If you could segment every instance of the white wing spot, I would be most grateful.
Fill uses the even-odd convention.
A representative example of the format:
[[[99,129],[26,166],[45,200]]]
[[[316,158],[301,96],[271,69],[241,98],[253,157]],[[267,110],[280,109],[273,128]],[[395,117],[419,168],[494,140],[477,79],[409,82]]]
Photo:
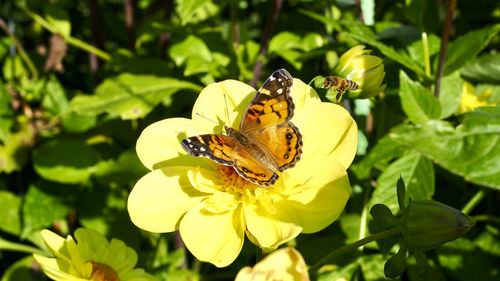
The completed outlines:
[[[274,81],[275,79],[275,77],[271,76],[269,77],[269,81]]]
[[[278,95],[279,94],[282,94],[283,90],[283,88],[282,90],[281,88],[277,90]]]
[[[187,138],[186,141],[187,143],[191,143],[191,139]]]
[[[207,151],[206,150],[204,147],[200,147],[200,151],[203,152]]]

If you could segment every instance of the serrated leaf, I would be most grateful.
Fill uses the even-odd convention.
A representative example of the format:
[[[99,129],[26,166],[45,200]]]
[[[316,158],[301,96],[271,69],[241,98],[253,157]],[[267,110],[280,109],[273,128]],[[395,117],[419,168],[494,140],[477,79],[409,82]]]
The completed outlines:
[[[425,122],[431,119],[439,119],[441,112],[441,108],[439,102],[429,90],[428,90],[419,83],[410,79],[402,69],[400,75],[400,89],[399,93],[401,100],[402,108],[413,123],[417,124]]]
[[[98,162],[99,156],[95,150],[81,141],[69,139],[55,139],[42,145],[33,152],[33,164],[36,172],[44,178],[53,181],[63,183],[83,183],[87,181],[95,170]]]
[[[209,0],[182,0],[184,1],[179,1],[177,7],[177,11],[180,15],[182,25],[184,25],[190,22],[195,21],[197,14],[196,13],[198,9],[203,8],[204,5],[211,4]]]
[[[198,92],[203,89],[196,84],[172,78],[164,78],[151,75],[135,75],[125,73],[113,78],[106,79],[102,84],[97,87],[95,94],[91,96],[85,95],[78,95],[71,100],[69,110],[84,115],[96,115],[106,112],[106,113],[119,115],[122,119],[134,119],[143,117],[146,115],[167,96],[181,90],[186,90]]]
[[[44,10],[47,21],[53,25],[56,29],[58,33],[65,37],[70,36],[71,32],[71,25],[69,16],[67,11],[53,4],[48,4],[44,6]]]
[[[500,30],[500,24],[489,26],[479,30],[471,31],[459,37],[449,44],[446,54],[444,68],[444,75],[449,74],[473,61],[479,53]],[[437,65],[437,57],[435,65]]]
[[[21,236],[25,237],[31,233],[32,231],[50,226],[55,221],[63,218],[70,212],[70,207],[66,205],[61,197],[54,193],[59,192],[58,188],[62,187],[56,184],[52,184],[48,182],[38,181],[30,186],[26,194],[22,210],[24,226]]]
[[[445,121],[433,120],[422,124],[402,126],[390,133],[390,137],[395,141],[405,146],[417,151],[434,160],[437,164],[454,173],[464,177],[467,181],[497,189],[500,189],[500,105],[495,107],[481,107],[472,112],[467,113],[463,115],[463,123],[455,128],[451,123]]]
[[[440,91],[438,99],[441,107],[440,119],[446,118],[450,116],[456,112],[460,104],[462,95],[462,89],[463,81],[460,76],[458,71],[442,78]]]
[[[406,197],[415,200],[430,199],[434,193],[434,169],[431,161],[420,154],[412,151],[394,162],[381,174],[377,180],[377,185],[370,200],[369,207],[378,204],[384,204],[391,210],[393,214],[399,213],[396,185],[400,174],[406,184]]]
[[[7,191],[0,191],[0,230],[16,235],[20,233],[21,228],[20,211],[21,203],[21,199],[14,194]]]
[[[461,69],[461,75],[468,79],[477,81],[481,82],[494,83],[500,83],[500,53],[495,54],[490,54],[483,56],[479,57],[476,61],[465,67]]]

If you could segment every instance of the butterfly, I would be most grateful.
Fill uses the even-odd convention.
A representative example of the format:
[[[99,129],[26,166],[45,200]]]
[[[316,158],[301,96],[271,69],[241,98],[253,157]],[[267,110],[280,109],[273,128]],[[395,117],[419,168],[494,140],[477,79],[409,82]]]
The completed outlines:
[[[182,147],[191,155],[197,157],[207,157],[222,165],[233,166],[239,175],[252,183],[263,186],[269,186],[274,185],[279,177],[277,173],[292,167],[299,161],[302,153],[302,137],[298,129],[290,120],[294,113],[294,104],[290,93],[290,89],[293,83],[293,77],[284,69],[278,69],[268,78],[257,92],[247,108],[241,120],[238,130],[225,126],[226,135],[216,134],[206,134],[186,138],[181,141]]]

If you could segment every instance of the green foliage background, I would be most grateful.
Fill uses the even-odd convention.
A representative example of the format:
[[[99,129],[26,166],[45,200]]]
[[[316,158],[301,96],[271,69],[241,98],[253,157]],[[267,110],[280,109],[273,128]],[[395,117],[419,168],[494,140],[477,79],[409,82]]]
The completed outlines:
[[[396,181],[401,174],[412,199],[434,199],[469,213],[478,220],[476,227],[464,237],[428,253],[431,267],[424,275],[418,274],[413,258],[403,280],[500,280],[500,136],[500,106],[483,107],[462,115],[457,114],[464,80],[476,86],[476,94],[491,89],[490,104],[500,100],[500,3],[495,0],[458,1],[453,13],[447,44],[441,49],[448,1],[405,0],[284,1],[270,34],[267,52],[259,55],[276,1],[246,0],[129,0],[123,1],[13,0],[0,2],[0,58],[2,73],[0,82],[0,280],[45,280],[44,275],[34,267],[30,253],[45,248],[38,231],[48,227],[65,236],[80,226],[94,229],[107,236],[121,239],[138,252],[140,267],[164,280],[232,280],[241,267],[255,263],[255,248],[247,242],[240,256],[229,268],[218,269],[208,264],[199,264],[183,247],[177,247],[179,238],[172,233],[159,235],[141,231],[131,223],[126,208],[127,196],[136,181],[147,172],[135,154],[135,143],[141,131],[151,123],[169,117],[190,117],[192,106],[199,92],[207,84],[229,78],[248,82],[254,78],[254,65],[261,59],[264,65],[257,86],[273,71],[282,67],[307,83],[317,75],[330,75],[340,55],[352,46],[364,44],[385,62],[387,90],[369,100],[346,100],[345,104],[357,120],[360,131],[358,154],[349,172],[353,192],[343,215],[338,221],[319,233],[299,236],[293,243],[310,265],[336,248],[378,231],[367,214],[372,205],[382,202],[397,212]],[[383,265],[396,240],[370,244],[362,250],[339,257],[319,276],[317,280],[384,280]],[[67,43],[67,52],[57,54],[56,47],[63,48],[62,43],[49,46],[55,33]],[[446,52],[442,75],[438,70],[440,53]],[[62,63],[64,70],[57,71],[46,62]],[[436,98],[435,91],[438,78],[440,93]],[[421,39],[424,31],[428,41]],[[326,91],[317,89],[323,97]]]

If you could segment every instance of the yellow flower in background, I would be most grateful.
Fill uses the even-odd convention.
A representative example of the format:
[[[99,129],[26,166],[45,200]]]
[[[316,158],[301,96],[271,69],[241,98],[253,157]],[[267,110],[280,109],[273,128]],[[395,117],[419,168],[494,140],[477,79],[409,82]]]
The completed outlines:
[[[273,281],[277,280],[284,281],[310,281],[305,261],[300,253],[292,247],[287,247],[276,251],[267,256],[253,267],[245,267],[237,274],[235,281]]]
[[[350,90],[348,96],[350,98],[368,98],[376,95],[383,91],[386,87],[386,85],[382,83],[385,76],[384,67],[382,59],[376,56],[370,55],[371,50],[364,49],[364,45],[359,45],[350,49],[342,55],[333,71],[334,74],[346,79],[353,81],[359,86],[359,90]]]
[[[484,106],[493,106],[497,104],[496,102],[490,104],[488,100],[491,95],[492,95],[493,91],[492,89],[485,90],[477,95],[475,93],[475,87],[471,84],[467,82],[463,83],[461,102],[458,109],[458,114],[463,114],[467,112],[472,111],[477,107]]]
[[[253,88],[239,81],[228,80],[208,85],[200,94],[193,108],[192,119],[180,118],[169,118],[148,126],[139,137],[136,148],[140,161],[152,171],[138,181],[129,196],[128,209],[132,222],[142,229],[153,232],[172,232],[178,230],[186,246],[197,259],[222,267],[231,264],[241,251],[245,235],[255,244],[264,249],[275,249],[280,245],[294,238],[300,233],[312,233],[321,230],[338,218],[349,197],[350,187],[346,171],[354,158],[357,145],[357,125],[344,107],[329,103],[322,103],[314,90],[299,80],[295,79],[291,92],[295,106],[295,113],[292,121],[299,129],[303,138],[303,154],[296,166],[281,173],[276,184],[266,187],[255,185],[240,177],[232,167],[220,165],[209,159],[192,157],[183,149],[180,143],[184,138],[202,134],[221,133],[224,125],[235,127],[256,92]]]
[[[62,281],[76,280],[81,281],[85,280],[102,281],[153,281],[158,279],[139,268],[134,269],[138,258],[135,251],[120,240],[114,238],[109,243],[104,236],[93,230],[89,229],[80,228],[75,231],[74,235],[76,242],[70,235],[65,239],[48,230],[42,230],[41,234],[48,248],[55,257],[47,257],[35,254],[34,257],[39,264],[44,273],[53,280]]]

